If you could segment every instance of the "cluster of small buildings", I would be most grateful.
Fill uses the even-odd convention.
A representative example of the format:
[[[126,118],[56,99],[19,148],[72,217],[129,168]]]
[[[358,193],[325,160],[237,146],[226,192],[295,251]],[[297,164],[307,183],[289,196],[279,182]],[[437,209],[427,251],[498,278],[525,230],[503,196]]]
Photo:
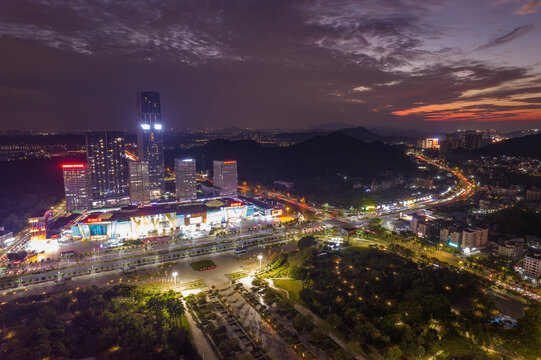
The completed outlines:
[[[452,248],[459,249],[463,254],[468,255],[480,251],[511,260],[515,263],[523,261],[523,270],[525,274],[537,278],[541,277],[541,253],[540,248],[541,240],[534,236],[518,237],[515,235],[506,235],[495,232],[490,232],[488,227],[481,225],[475,226],[471,219],[455,218],[453,220],[441,219],[436,219],[427,215],[417,214],[412,214],[410,220],[408,230],[420,237],[434,243],[439,243]]]
[[[409,230],[420,237],[436,240],[452,248],[460,249],[466,253],[476,250],[480,250],[485,248],[489,245],[488,238],[488,228],[474,226],[466,222],[458,221],[451,221],[435,219],[430,219],[427,215],[414,214],[411,217]]]

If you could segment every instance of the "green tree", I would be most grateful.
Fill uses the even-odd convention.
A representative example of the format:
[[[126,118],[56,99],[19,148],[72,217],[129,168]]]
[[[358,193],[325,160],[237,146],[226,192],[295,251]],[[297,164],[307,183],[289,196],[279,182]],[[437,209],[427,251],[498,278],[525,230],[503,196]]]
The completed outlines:
[[[385,355],[385,359],[388,360],[399,360],[401,359],[403,354],[401,349],[397,346],[396,345],[391,347],[386,351]]]
[[[322,343],[327,337],[327,335],[318,329],[316,328],[312,330],[309,335],[309,341],[313,344],[317,345]]]
[[[301,300],[307,304],[312,304],[313,302],[314,294],[312,290],[308,288],[304,288],[304,286],[299,292],[299,296]]]
[[[298,331],[302,331],[309,327],[309,322],[305,316],[299,313],[298,312],[293,321],[294,326]]]
[[[298,247],[301,251],[308,248],[313,246],[316,245],[317,242],[314,236],[309,235],[302,238],[298,241]]]

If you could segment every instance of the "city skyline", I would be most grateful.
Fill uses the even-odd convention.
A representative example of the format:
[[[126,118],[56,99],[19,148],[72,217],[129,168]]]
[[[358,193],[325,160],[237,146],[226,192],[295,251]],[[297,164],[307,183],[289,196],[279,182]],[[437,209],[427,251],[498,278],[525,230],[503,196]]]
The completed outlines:
[[[29,0],[1,4],[0,44],[11,55],[0,60],[2,129],[30,129],[43,128],[83,130],[91,128],[135,130],[137,115],[133,108],[133,92],[153,88],[162,94],[164,128],[223,128],[231,126],[261,128],[303,128],[331,122],[349,123],[355,126],[385,126],[408,129],[504,128],[509,129],[538,127],[541,119],[539,88],[541,50],[535,44],[539,35],[539,1],[489,0],[472,3],[431,1],[421,4],[404,0],[383,4],[373,1],[343,1],[299,3],[282,1],[245,4],[211,2],[207,4],[189,1],[177,3],[133,2],[115,5],[91,3],[37,2]],[[48,13],[47,19],[38,18],[40,13]]]
[[[17,0],[0,2],[0,190],[0,354],[7,359],[50,359],[209,360],[248,359],[522,360],[541,359],[541,45],[541,0],[242,0],[116,0]]]

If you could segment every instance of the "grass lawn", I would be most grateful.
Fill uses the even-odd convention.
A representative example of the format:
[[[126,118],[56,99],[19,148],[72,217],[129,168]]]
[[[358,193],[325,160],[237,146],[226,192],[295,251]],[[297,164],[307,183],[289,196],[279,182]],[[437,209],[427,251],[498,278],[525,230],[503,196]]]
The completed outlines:
[[[226,274],[226,277],[230,279],[231,280],[235,280],[243,278],[248,276],[248,273],[245,271],[240,271],[238,272],[237,272]]]
[[[205,280],[196,280],[192,281],[180,284],[180,286],[182,289],[183,290],[190,290],[205,287],[206,285],[207,284],[203,281]]]
[[[167,282],[149,283],[140,285],[142,288],[150,290],[161,291],[167,291],[171,289],[173,285],[172,280]],[[182,290],[190,290],[205,287],[206,285],[203,280],[195,280],[190,282],[182,283],[177,283],[177,286]]]
[[[275,285],[289,292],[290,299],[297,302],[301,302],[299,298],[299,293],[302,288],[302,283],[300,280],[286,279],[277,279],[273,281]]]
[[[216,266],[214,262],[208,259],[204,260],[198,261],[190,264],[192,268],[196,271],[210,270],[211,269],[215,268]]]

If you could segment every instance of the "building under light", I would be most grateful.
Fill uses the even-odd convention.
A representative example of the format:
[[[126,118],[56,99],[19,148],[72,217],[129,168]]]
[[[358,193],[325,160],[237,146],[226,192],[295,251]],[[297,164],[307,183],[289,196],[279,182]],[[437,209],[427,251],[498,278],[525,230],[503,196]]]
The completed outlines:
[[[88,210],[91,204],[90,191],[90,184],[89,173],[86,164],[80,163],[73,164],[62,164],[63,175],[66,205],[66,210],[70,212],[76,212]]]
[[[127,159],[125,155],[125,143],[124,132],[120,131],[95,131],[86,133],[87,165],[89,169],[93,207],[98,207],[106,205],[110,203],[122,203],[129,201],[128,176],[128,168]]]
[[[437,138],[426,138],[419,141],[418,146],[419,147],[426,149],[440,149],[440,140]]]
[[[119,210],[101,213],[92,213],[71,228],[71,232],[74,238],[80,238],[84,240],[103,239],[114,239],[120,241],[142,239],[153,237],[187,234],[198,232],[207,232],[214,228],[222,227],[227,223],[232,223],[260,216],[270,218],[281,215],[281,210],[261,203],[256,204],[243,200],[229,198],[225,199],[185,203],[166,204],[141,207],[130,206]]]
[[[147,204],[150,202],[150,192],[149,171],[149,167],[148,162],[144,161],[129,161],[129,187],[130,203],[134,205],[138,205]]]
[[[195,159],[189,158],[184,159],[175,159],[175,173],[176,195],[177,200],[195,200],[197,197],[196,168],[196,163]]]
[[[237,187],[238,183],[237,172],[237,163],[235,160],[223,161],[219,161],[213,160],[213,180],[214,186],[220,190],[220,196],[233,196],[237,194]]]
[[[33,240],[42,240],[46,239],[47,233],[47,225],[52,221],[53,217],[53,213],[51,209],[40,210],[35,212],[29,217],[28,221],[29,225],[30,239]]]
[[[153,197],[156,198],[165,193],[165,177],[164,166],[163,137],[161,117],[160,95],[159,92],[139,92],[137,95],[137,107],[139,127],[138,140],[138,145],[139,159],[148,162],[150,187]]]

